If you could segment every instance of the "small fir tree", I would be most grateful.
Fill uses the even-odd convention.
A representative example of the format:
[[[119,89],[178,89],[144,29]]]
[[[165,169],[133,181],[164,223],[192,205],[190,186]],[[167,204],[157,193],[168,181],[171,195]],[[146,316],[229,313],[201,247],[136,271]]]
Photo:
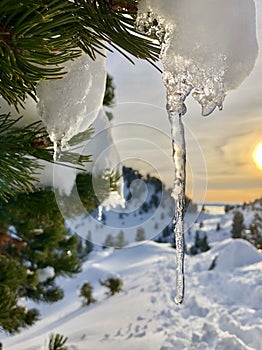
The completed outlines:
[[[168,224],[170,225],[168,225],[163,229],[162,233],[162,237],[164,241],[168,242],[172,236],[173,234],[173,230],[172,225]]]
[[[106,293],[106,295],[111,296],[116,295],[114,294],[118,293],[122,291],[123,282],[121,278],[117,277],[117,278],[110,277],[103,281],[99,281],[101,285],[109,289]]]
[[[144,229],[141,227],[140,226],[137,230],[136,237],[135,236],[135,241],[138,242],[146,240],[145,233]]]
[[[227,205],[229,204],[225,205],[224,209],[225,213],[227,213],[235,208],[234,207],[233,205]]]
[[[115,244],[114,242],[116,248],[122,248],[128,244],[128,243],[125,239],[124,234],[125,233],[121,230],[116,237],[115,242]]]
[[[243,230],[245,229],[244,222],[244,218],[243,214],[239,211],[236,211],[233,218],[232,228],[231,232],[232,236],[232,238],[236,239],[239,238],[243,238]]]
[[[254,245],[257,249],[262,249],[262,219],[257,212],[254,216],[253,222],[251,224],[249,228],[249,233],[248,237],[245,237],[248,241]]]
[[[103,247],[115,247],[115,240],[112,234],[108,234],[105,239],[104,244],[103,242]]]
[[[190,252],[189,250],[190,255],[195,255],[204,252],[208,251],[210,248],[209,244],[208,243],[207,235],[206,234],[202,234],[202,238],[199,231],[196,231],[194,243],[194,245],[190,247]]]
[[[84,301],[83,304],[85,305],[89,305],[96,302],[96,300],[93,296],[93,286],[89,283],[87,282],[83,284],[80,290],[80,296],[83,297]]]

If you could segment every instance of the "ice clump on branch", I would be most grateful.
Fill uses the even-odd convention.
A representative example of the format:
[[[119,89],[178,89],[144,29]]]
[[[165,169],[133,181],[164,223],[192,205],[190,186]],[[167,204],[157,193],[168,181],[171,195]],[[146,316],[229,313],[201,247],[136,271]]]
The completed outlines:
[[[209,115],[217,107],[221,109],[226,94],[229,90],[237,88],[252,70],[257,56],[258,50],[256,35],[256,14],[254,0],[241,1],[237,0],[185,0],[181,1],[175,0],[141,0],[139,4],[139,12],[137,22],[140,29],[144,31],[154,32],[159,38],[162,43],[162,51],[161,56],[165,74],[173,74],[173,86],[176,93],[176,105],[184,114],[186,110],[184,102],[188,94],[192,91],[192,96],[202,105],[202,115]]]
[[[87,54],[83,54],[74,60],[63,63],[65,74],[62,79],[43,80],[38,84],[37,93],[39,100],[38,107],[41,118],[46,126],[51,140],[54,142],[55,150],[58,154],[61,148],[75,135],[87,129],[97,116],[102,103],[105,90],[106,78],[105,58],[98,54],[94,62]]]
[[[50,138],[54,143],[54,159],[57,160],[62,149],[72,137],[85,130],[94,122],[93,126],[101,130],[105,130],[104,137],[99,139],[99,145],[95,142],[88,148],[88,152],[92,154],[93,162],[88,164],[96,165],[95,171],[92,170],[93,175],[100,175],[106,170],[110,169],[113,161],[113,142],[111,132],[109,126],[104,123],[108,119],[98,112],[102,106],[106,85],[106,61],[104,56],[98,54],[94,62],[86,53],[81,56],[63,64],[65,74],[62,79],[55,79],[42,81],[38,84],[37,93],[39,101],[38,108],[40,116],[47,128]],[[124,200],[120,190],[112,193],[109,188],[107,201],[103,204],[107,209],[109,205],[113,206],[117,203],[123,205]],[[67,185],[66,194],[70,194],[74,180]],[[118,187],[121,188],[121,182],[119,179]],[[91,170],[86,164],[86,170]],[[96,135],[94,135],[94,140],[97,140]],[[103,153],[104,157],[99,154],[99,152]],[[59,176],[59,185],[61,181]],[[108,146],[112,143],[112,147]],[[121,168],[118,172],[121,173]]]

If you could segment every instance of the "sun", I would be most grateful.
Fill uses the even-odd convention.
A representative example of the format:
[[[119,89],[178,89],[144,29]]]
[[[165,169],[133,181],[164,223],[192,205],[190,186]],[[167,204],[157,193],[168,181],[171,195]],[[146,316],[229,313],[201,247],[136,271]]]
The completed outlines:
[[[257,144],[252,154],[253,159],[256,164],[257,167],[261,170],[262,170],[262,142],[258,143],[260,144]]]

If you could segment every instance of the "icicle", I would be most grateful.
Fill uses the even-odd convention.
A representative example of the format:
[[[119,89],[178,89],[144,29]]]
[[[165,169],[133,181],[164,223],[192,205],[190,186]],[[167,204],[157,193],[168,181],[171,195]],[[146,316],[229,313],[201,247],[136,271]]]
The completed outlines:
[[[174,187],[172,195],[175,201],[175,214],[173,222],[174,224],[174,230],[176,246],[177,266],[176,270],[177,274],[176,287],[175,303],[180,305],[183,301],[184,293],[184,221],[185,199],[186,170],[185,168],[186,158],[186,153],[184,133],[184,128],[181,115],[171,112],[168,109],[169,118],[171,125],[173,153],[174,167]]]
[[[169,72],[163,72],[163,81],[166,87],[167,95],[167,102],[166,107],[171,127],[172,144],[174,167],[174,187],[172,195],[175,201],[174,230],[176,246],[177,264],[177,270],[176,290],[175,303],[180,305],[183,301],[184,293],[184,221],[185,199],[186,173],[186,151],[184,129],[182,117],[186,112],[186,107],[184,102],[192,87],[184,82],[177,81],[176,77]]]
[[[52,143],[54,143],[53,149],[54,148],[53,158],[54,162],[57,162],[59,159],[61,155],[62,149],[62,141],[60,140],[56,141],[56,140]]]

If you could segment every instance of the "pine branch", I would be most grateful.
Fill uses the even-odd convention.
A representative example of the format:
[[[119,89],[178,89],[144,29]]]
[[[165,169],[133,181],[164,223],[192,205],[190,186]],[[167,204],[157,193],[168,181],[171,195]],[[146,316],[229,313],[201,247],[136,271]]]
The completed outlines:
[[[36,99],[36,84],[43,79],[61,78],[64,74],[62,64],[82,54],[82,50],[95,60],[96,54],[103,54],[102,50],[109,44],[118,50],[131,61],[130,57],[124,51],[139,58],[154,61],[158,60],[159,46],[149,38],[141,35],[135,28],[135,21],[136,1],[132,0],[121,1],[107,0],[76,0],[72,2],[65,0],[50,0],[44,2],[40,0],[20,0],[1,0],[0,5],[0,93],[9,104],[13,104],[17,107],[25,101],[27,94]]]
[[[36,184],[38,181],[36,174],[43,167],[39,164],[38,159],[53,163],[53,148],[43,148],[43,145],[51,146],[52,144],[49,139],[46,131],[40,122],[33,123],[23,128],[14,127],[19,119],[15,120],[11,119],[9,115],[2,114],[0,118],[0,198],[7,201],[9,197],[21,192],[31,192],[37,189]],[[66,165],[76,168],[85,162],[90,161],[90,156],[76,154],[67,150],[63,155],[61,162],[71,163]],[[83,137],[90,137],[92,133],[91,128],[88,131],[78,136],[78,141]]]
[[[157,60],[159,56],[159,45],[153,41],[148,37],[142,36],[140,32],[136,29],[136,12],[130,12],[124,8],[124,4],[129,3],[134,11],[136,2],[132,0],[123,2],[123,1],[114,2],[114,1],[99,0],[93,1],[91,3],[85,0],[75,0],[80,20],[80,33],[81,41],[78,45],[85,51],[95,58],[95,53],[100,51],[104,46],[103,41],[109,43],[133,63],[132,59],[121,49],[123,49],[128,53],[138,58],[148,60],[152,62]],[[118,4],[122,3],[123,8]],[[115,9],[117,4],[118,11]]]
[[[5,0],[0,2],[0,58],[0,93],[9,104],[19,105],[23,102],[28,94],[35,98],[36,94],[35,88],[38,81],[42,79],[61,77],[61,67],[55,66],[81,54],[81,50],[77,46],[75,24],[76,20],[73,15],[74,11],[70,2],[63,0],[53,0],[48,2],[23,0],[19,1],[13,0]]]
[[[48,346],[48,350],[65,350],[69,349],[65,345],[68,339],[68,338],[58,333],[56,334],[52,334],[50,337]]]

